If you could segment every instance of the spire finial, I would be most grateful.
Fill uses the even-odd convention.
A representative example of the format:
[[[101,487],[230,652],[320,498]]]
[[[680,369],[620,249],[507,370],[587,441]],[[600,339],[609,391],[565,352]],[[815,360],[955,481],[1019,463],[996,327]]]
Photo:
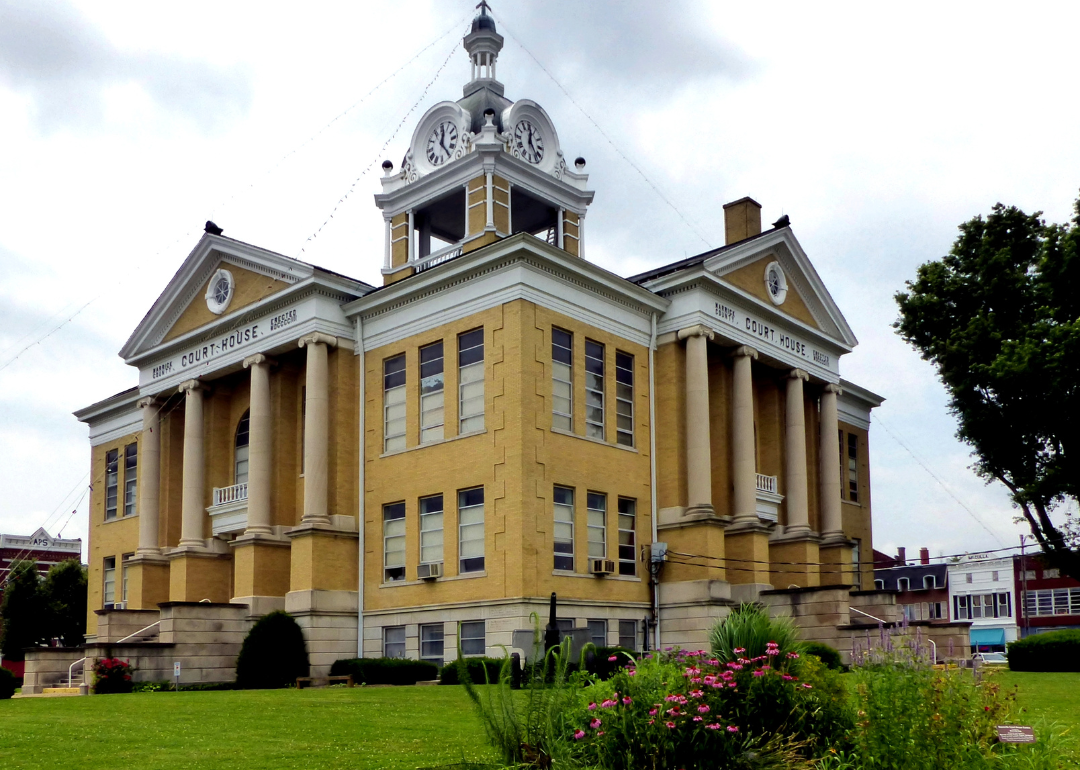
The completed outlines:
[[[496,61],[503,44],[503,38],[497,33],[494,19],[488,14],[490,7],[487,0],[481,0],[475,7],[480,10],[473,20],[470,31],[463,40],[464,46],[469,53],[472,64],[472,73],[470,84],[480,81],[496,81]]]

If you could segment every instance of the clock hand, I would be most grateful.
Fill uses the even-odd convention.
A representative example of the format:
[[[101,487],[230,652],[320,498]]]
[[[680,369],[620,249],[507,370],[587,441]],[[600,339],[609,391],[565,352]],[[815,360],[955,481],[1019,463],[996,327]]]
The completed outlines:
[[[440,144],[447,155],[451,152],[446,148],[445,141],[445,132],[446,134],[445,124],[439,127],[441,131],[440,138]]]

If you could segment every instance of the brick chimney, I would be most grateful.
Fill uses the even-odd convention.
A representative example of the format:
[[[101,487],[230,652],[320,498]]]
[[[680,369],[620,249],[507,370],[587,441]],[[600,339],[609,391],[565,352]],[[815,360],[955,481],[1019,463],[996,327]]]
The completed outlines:
[[[725,244],[729,245],[761,233],[761,205],[748,196],[723,205],[725,220]]]
[[[929,549],[926,547],[921,547],[920,550],[920,563],[923,565],[930,565],[930,560]]]
[[[906,547],[897,547],[897,556],[898,566],[906,566]]]

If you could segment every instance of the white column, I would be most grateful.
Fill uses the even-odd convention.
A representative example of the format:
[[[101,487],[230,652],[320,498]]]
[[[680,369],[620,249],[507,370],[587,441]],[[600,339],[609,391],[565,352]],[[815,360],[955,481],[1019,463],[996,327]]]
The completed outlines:
[[[248,497],[246,534],[268,535],[272,533],[270,500],[271,490],[271,451],[272,444],[269,369],[272,361],[262,354],[256,354],[245,359],[242,364],[250,371],[249,443]]]
[[[489,171],[485,175],[485,201],[486,223],[485,228],[493,231],[494,227],[493,212],[494,214],[493,187],[493,173]]]
[[[840,476],[841,470],[838,434],[837,395],[842,392],[839,386],[830,384],[825,386],[820,401],[820,476],[822,535],[826,541],[844,540],[842,521],[840,487]]]
[[[686,340],[686,455],[688,506],[687,513],[714,513],[711,495],[712,490],[708,368],[707,349],[708,340],[713,338],[713,332],[704,326],[699,325],[678,331],[678,338]]]
[[[754,426],[754,404],[751,360],[758,358],[758,352],[749,346],[742,346],[733,350],[734,365],[733,392],[732,439],[733,504],[733,523],[756,523],[758,519],[756,507],[756,442]]]
[[[304,460],[304,506],[302,522],[328,524],[328,450],[329,416],[328,346],[337,346],[336,337],[320,333],[315,333],[299,339],[299,346],[307,349],[305,423]]]
[[[799,369],[793,369],[788,376],[786,390],[785,461],[785,469],[784,490],[787,514],[786,533],[809,533],[808,492],[806,453],[806,439],[803,383],[808,380],[808,373]]]
[[[159,416],[160,404],[157,399],[150,397],[141,399],[137,404],[142,412],[142,430],[139,443],[138,471],[139,505],[139,543],[136,554],[147,556],[160,556],[159,539],[160,454],[160,426]]]
[[[408,262],[411,263],[415,261],[417,256],[415,244],[416,244],[415,225],[414,214],[413,210],[408,210],[408,237],[407,246]]]
[[[384,217],[385,229],[384,269],[389,270],[392,266],[392,226],[391,217]]]
[[[205,479],[203,403],[205,388],[199,381],[194,379],[183,382],[178,389],[185,394],[185,412],[183,454],[182,512],[180,547],[205,547],[204,525],[205,509]]]

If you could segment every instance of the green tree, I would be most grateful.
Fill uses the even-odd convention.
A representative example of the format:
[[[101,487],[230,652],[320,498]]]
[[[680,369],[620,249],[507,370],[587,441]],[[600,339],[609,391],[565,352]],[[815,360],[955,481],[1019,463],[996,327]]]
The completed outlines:
[[[935,367],[949,394],[949,406],[959,425],[957,436],[973,448],[977,459],[974,468],[983,478],[1004,483],[1051,564],[1080,580],[1077,519],[1059,514],[1063,503],[1077,500],[1080,483],[1080,293],[1080,200],[1076,201],[1073,221],[1067,225],[1045,224],[1039,212],[1029,215],[1016,208],[997,204],[987,217],[978,216],[960,226],[960,234],[947,257],[920,265],[916,279],[895,296],[901,315],[893,327]]]
[[[308,677],[310,672],[309,659],[302,630],[293,617],[280,609],[265,615],[256,622],[244,640],[237,662],[237,685],[242,689],[263,689],[282,688],[296,683],[297,677]]]
[[[44,639],[47,620],[47,614],[41,591],[41,581],[33,562],[20,561],[12,564],[4,589],[3,601],[0,605],[0,623],[2,627],[0,634],[0,652],[6,660],[20,661],[24,660],[24,648],[39,645]]]
[[[41,588],[48,614],[48,626],[44,635],[49,638],[57,637],[64,646],[78,646],[84,643],[85,639],[87,612],[87,575],[85,569],[78,559],[71,559],[55,565],[49,571]]]

